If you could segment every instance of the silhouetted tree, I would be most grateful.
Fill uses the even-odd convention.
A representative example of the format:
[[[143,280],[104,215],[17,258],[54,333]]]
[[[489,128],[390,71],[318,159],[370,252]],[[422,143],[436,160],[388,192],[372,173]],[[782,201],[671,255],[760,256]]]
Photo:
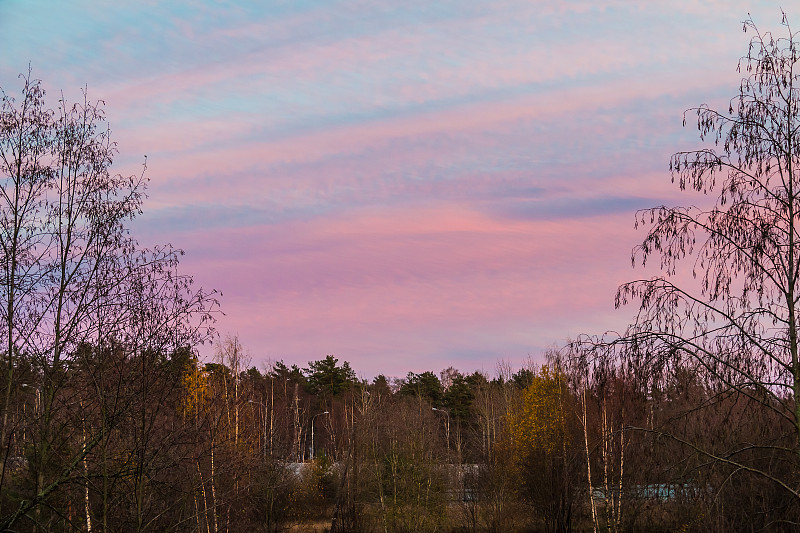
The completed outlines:
[[[400,396],[415,396],[427,399],[433,407],[441,407],[442,404],[443,394],[441,383],[434,373],[429,370],[420,374],[409,372],[399,390]]]
[[[116,148],[105,120],[102,102],[92,102],[84,92],[83,101],[73,104],[62,98],[54,110],[46,106],[44,89],[30,74],[21,77],[23,87],[18,99],[0,89],[0,295],[5,365],[0,398],[0,506],[13,494],[14,510],[0,509],[0,528],[8,528],[26,520],[48,530],[65,519],[45,504],[76,484],[87,485],[88,456],[110,432],[138,407],[119,372],[113,379],[127,388],[118,395],[125,400],[107,404],[97,413],[103,420],[95,426],[72,411],[90,399],[72,386],[76,365],[92,345],[95,355],[110,354],[145,365],[141,368],[158,369],[162,366],[145,364],[147,359],[200,343],[210,335],[211,310],[216,304],[213,295],[192,287],[192,279],[177,272],[181,251],[166,246],[143,250],[128,234],[129,222],[140,213],[147,181],[144,176],[121,176],[110,171]],[[32,366],[37,369],[25,388],[34,390],[35,424],[30,424],[24,442],[17,442],[19,420],[13,420],[20,400],[22,369]],[[5,467],[13,449],[26,453],[28,479],[9,491]],[[91,504],[87,487],[82,520],[90,528]]]
[[[696,116],[701,140],[708,143],[698,150],[677,153],[671,159],[670,170],[680,189],[693,191],[715,199],[708,208],[660,206],[637,213],[636,224],[648,227],[647,237],[633,250],[632,261],[646,264],[656,259],[664,274],[627,283],[617,290],[616,306],[638,302],[636,320],[620,338],[606,337],[598,343],[614,351],[641,379],[657,390],[671,369],[690,362],[710,385],[709,402],[726,402],[732,395],[748,399],[752,408],[759,408],[778,434],[752,440],[729,439],[723,448],[680,431],[679,424],[651,429],[675,439],[751,487],[757,480],[770,482],[795,500],[791,510],[777,500],[774,507],[781,509],[778,521],[800,519],[800,347],[798,340],[800,289],[800,88],[798,39],[783,15],[784,37],[760,32],[750,18],[743,23],[745,31],[754,32],[747,55],[738,64],[746,75],[728,109],[720,112],[705,105],[685,112]]]
[[[338,359],[329,354],[326,358],[318,361],[309,362],[309,367],[303,371],[306,377],[307,383],[307,390],[312,394],[330,399],[341,394],[352,387],[357,381],[355,373],[350,367],[346,360],[341,366],[338,366]]]

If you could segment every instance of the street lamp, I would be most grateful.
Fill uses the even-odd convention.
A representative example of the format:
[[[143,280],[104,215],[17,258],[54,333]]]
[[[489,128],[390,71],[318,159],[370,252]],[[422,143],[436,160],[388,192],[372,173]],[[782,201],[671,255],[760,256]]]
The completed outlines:
[[[450,446],[449,429],[450,425],[449,420],[449,411],[445,409],[441,409],[433,407],[432,406],[432,410],[440,413],[444,413],[446,416],[446,431],[447,449],[448,459],[449,461],[450,450]]]
[[[41,408],[41,391],[40,387],[26,383],[22,383],[21,386],[23,388],[27,388],[35,390],[34,403],[34,415],[37,417]]]
[[[315,458],[314,451],[314,422],[315,418],[321,415],[325,415],[329,414],[329,410],[318,414],[313,416],[311,420],[311,459],[313,462],[314,456]]]

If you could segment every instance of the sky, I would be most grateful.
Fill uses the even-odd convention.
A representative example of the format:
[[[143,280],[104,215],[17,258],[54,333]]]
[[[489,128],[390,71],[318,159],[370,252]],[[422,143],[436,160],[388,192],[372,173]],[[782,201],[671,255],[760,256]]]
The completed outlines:
[[[201,286],[222,292],[217,328],[221,335],[238,335],[254,366],[264,368],[276,359],[302,367],[331,353],[366,378],[454,368],[493,374],[499,360],[520,367],[579,334],[625,329],[636,309],[614,309],[614,292],[620,283],[654,273],[631,267],[630,249],[645,235],[634,227],[634,211],[658,205],[689,205],[698,200],[670,183],[668,160],[673,152],[701,147],[691,115],[683,128],[683,110],[704,103],[724,110],[738,89],[737,65],[753,33],[742,33],[742,21],[750,15],[762,31],[784,32],[778,1],[609,0],[207,1],[0,0],[0,87],[12,95],[20,90],[19,74],[28,70],[46,86],[52,107],[61,93],[75,101],[87,87],[90,99],[102,99],[119,151],[113,168],[124,175],[139,173],[146,154],[149,198],[131,228],[143,246],[168,242],[186,251],[181,267]],[[206,346],[199,350],[208,359],[215,348]],[[788,16],[800,29],[800,12]]]

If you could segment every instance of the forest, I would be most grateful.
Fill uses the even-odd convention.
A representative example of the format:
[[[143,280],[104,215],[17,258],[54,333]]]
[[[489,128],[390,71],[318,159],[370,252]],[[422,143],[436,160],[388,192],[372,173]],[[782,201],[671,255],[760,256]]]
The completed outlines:
[[[27,72],[18,94],[0,90],[0,343],[0,531],[319,531],[344,532],[795,531],[800,523],[800,349],[798,338],[800,287],[800,80],[796,71],[799,44],[784,18],[785,37],[760,32],[749,19],[743,27],[754,36],[738,67],[743,76],[738,92],[722,112],[704,104],[683,114],[699,128],[700,148],[675,154],[668,165],[672,181],[701,207],[658,206],[635,213],[635,223],[646,235],[632,250],[631,263],[657,273],[620,285],[614,303],[635,316],[620,332],[581,335],[519,369],[499,360],[493,373],[463,373],[454,368],[363,380],[348,363],[331,354],[302,366],[277,360],[257,367],[237,336],[220,336],[213,327],[220,308],[219,294],[198,287],[180,268],[181,250],[168,245],[145,248],[130,234],[131,221],[142,212],[147,189],[146,158],[140,174],[122,177],[111,170],[116,151],[101,100],[48,104],[42,83]],[[213,359],[200,360],[199,346],[213,342]]]
[[[263,372],[246,364],[245,350],[234,336],[221,341],[216,362],[202,364],[187,350],[131,356],[84,347],[82,363],[66,370],[61,391],[53,407],[46,450],[42,439],[42,392],[31,385],[20,389],[10,417],[17,436],[6,451],[2,509],[6,517],[52,487],[37,505],[9,524],[11,530],[94,531],[647,531],[702,530],[715,531],[792,529],[793,498],[761,474],[712,460],[698,449],[725,451],[743,443],[788,441],[784,420],[765,413],[757,399],[719,392],[696,368],[681,366],[662,376],[660,386],[644,392],[638,375],[606,364],[589,368],[552,354],[548,364],[515,370],[501,361],[493,378],[477,372],[466,376],[453,368],[392,379],[359,380],[349,365],[329,356],[301,368],[278,362]],[[786,457],[778,450],[739,450],[738,457],[776,477],[785,476]],[[22,370],[20,380],[35,382],[36,368]],[[49,485],[37,486],[34,471]]]

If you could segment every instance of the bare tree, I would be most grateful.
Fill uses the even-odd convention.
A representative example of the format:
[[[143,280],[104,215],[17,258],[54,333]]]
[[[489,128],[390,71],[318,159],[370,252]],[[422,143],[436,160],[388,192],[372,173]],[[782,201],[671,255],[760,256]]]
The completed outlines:
[[[140,213],[147,181],[143,173],[128,177],[110,172],[116,149],[100,101],[90,101],[85,90],[83,101],[72,105],[62,96],[55,111],[46,107],[40,82],[29,75],[22,76],[23,88],[19,101],[2,91],[0,114],[0,291],[3,301],[4,370],[0,435],[1,457],[9,458],[17,424],[10,420],[16,393],[21,387],[17,370],[26,366],[34,369],[25,385],[36,389],[36,427],[31,436],[28,470],[33,482],[29,490],[17,491],[17,509],[0,519],[0,525],[7,528],[24,517],[47,530],[41,511],[43,503],[81,470],[85,486],[86,457],[136,403],[130,399],[103,405],[100,431],[89,431],[81,417],[78,426],[70,427],[69,411],[77,406],[93,409],[69,382],[83,346],[96,346],[100,355],[110,349],[121,351],[123,358],[144,362],[147,354],[167,354],[203,341],[212,333],[210,310],[217,304],[212,294],[193,288],[191,278],[177,272],[180,251],[167,246],[145,251],[128,234],[127,224]],[[0,487],[6,482],[4,459]],[[86,512],[86,528],[90,527],[90,514]]]
[[[783,15],[784,37],[759,32],[751,18],[744,22],[745,31],[754,32],[747,55],[738,62],[745,75],[726,113],[703,105],[683,115],[696,115],[703,149],[676,153],[669,162],[672,176],[681,189],[716,197],[711,208],[661,206],[638,212],[636,222],[648,228],[647,237],[633,250],[632,261],[644,264],[657,259],[664,275],[629,282],[617,289],[616,306],[638,303],[636,320],[621,337],[608,336],[599,342],[611,347],[642,380],[657,384],[663,374],[692,360],[714,391],[709,402],[736,395],[777,416],[783,435],[757,441],[730,441],[725,448],[708,446],[679,434],[674,427],[641,428],[669,435],[717,465],[727,465],[731,476],[753,476],[773,482],[800,503],[800,358],[798,342],[800,283],[800,73],[797,69],[800,42]]]
[[[229,398],[230,394],[227,381],[224,384],[224,390],[226,406],[226,416],[228,420],[228,425],[234,429],[234,443],[238,445],[239,437],[239,410],[241,401],[240,398],[240,376],[244,368],[246,368],[250,361],[249,356],[239,340],[238,335],[227,335],[222,342],[217,345],[215,356],[218,363],[225,366],[230,370],[233,390],[233,400]],[[233,420],[231,420],[230,407],[231,402],[233,405]]]
[[[40,258],[45,254],[48,243],[47,237],[44,195],[50,179],[49,157],[53,125],[53,113],[45,107],[43,89],[29,75],[23,79],[21,101],[18,105],[13,97],[2,91],[2,105],[0,112],[0,235],[3,305],[1,311],[4,323],[3,334],[5,379],[3,383],[2,424],[0,428],[0,445],[4,446],[3,473],[13,437],[9,432],[9,417],[15,385],[15,368],[20,347],[33,319],[26,307],[37,289],[37,283],[45,274]]]

